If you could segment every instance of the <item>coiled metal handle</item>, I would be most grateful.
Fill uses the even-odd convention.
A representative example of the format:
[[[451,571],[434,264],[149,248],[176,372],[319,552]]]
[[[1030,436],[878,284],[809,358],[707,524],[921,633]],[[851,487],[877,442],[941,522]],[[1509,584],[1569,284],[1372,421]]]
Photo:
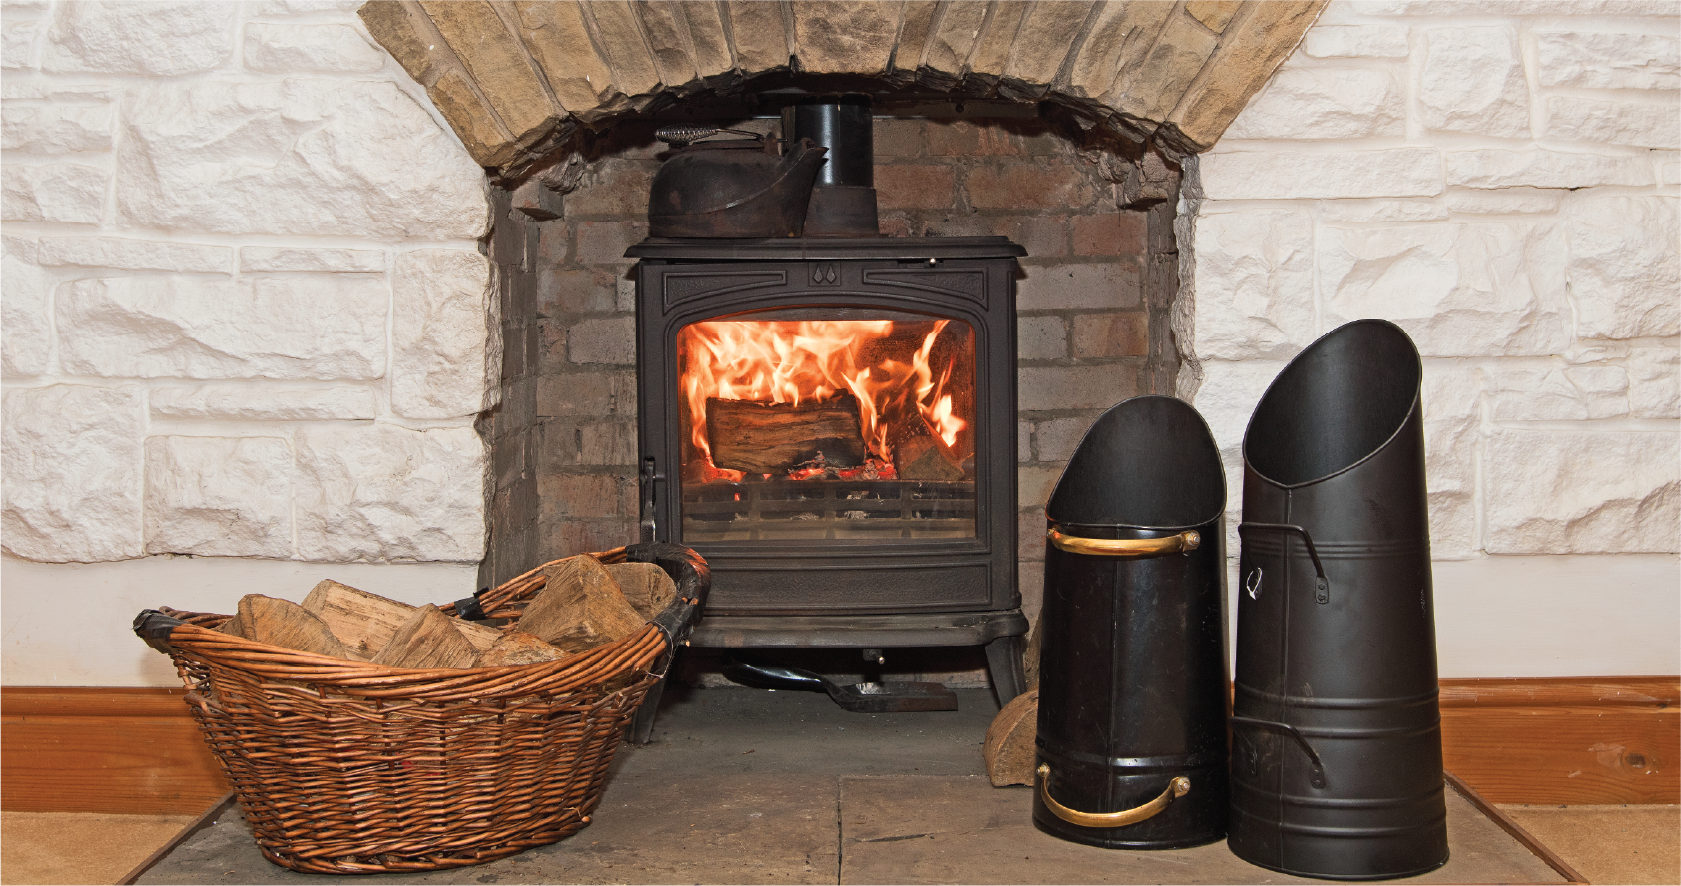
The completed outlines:
[[[1177,553],[1186,553],[1200,546],[1200,532],[1189,530],[1168,537],[1145,539],[1095,539],[1067,535],[1052,527],[1047,533],[1047,539],[1058,549],[1069,553],[1127,558],[1145,558]]]
[[[1035,770],[1040,779],[1040,795],[1047,809],[1059,818],[1072,824],[1087,827],[1109,828],[1130,825],[1150,818],[1166,809],[1175,797],[1186,795],[1191,789],[1190,779],[1185,776],[1174,777],[1162,794],[1144,804],[1131,809],[1108,813],[1091,813],[1074,810],[1055,801],[1049,793],[1050,767],[1046,764],[1042,764]]]

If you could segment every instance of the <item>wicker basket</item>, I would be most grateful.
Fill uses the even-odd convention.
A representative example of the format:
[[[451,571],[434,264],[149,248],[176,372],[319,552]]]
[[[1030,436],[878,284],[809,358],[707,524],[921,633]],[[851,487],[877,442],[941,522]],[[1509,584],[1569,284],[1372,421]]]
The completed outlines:
[[[658,563],[677,583],[679,599],[644,629],[612,644],[552,662],[476,669],[399,669],[299,652],[240,639],[212,630],[229,616],[148,610],[135,620],[135,633],[172,657],[188,691],[186,698],[209,746],[219,759],[266,858],[293,870],[330,874],[410,872],[479,864],[559,840],[589,824],[617,746],[645,693],[662,678],[674,648],[692,630],[709,586],[708,566],[694,551],[672,544],[641,544],[593,555],[605,563],[634,561]],[[442,610],[449,614],[478,605],[488,617],[513,617],[544,585],[542,568]]]

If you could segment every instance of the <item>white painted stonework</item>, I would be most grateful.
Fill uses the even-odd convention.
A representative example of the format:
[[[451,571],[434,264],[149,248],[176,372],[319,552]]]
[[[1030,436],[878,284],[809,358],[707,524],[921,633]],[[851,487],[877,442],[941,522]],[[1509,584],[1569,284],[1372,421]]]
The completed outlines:
[[[1659,3],[1514,3],[1335,0],[1284,66],[1199,164],[1201,198],[1193,185],[1182,208],[1196,212],[1190,274],[1195,299],[1192,353],[1202,375],[1182,374],[1181,387],[1207,417],[1236,480],[1247,417],[1273,377],[1306,343],[1352,319],[1378,317],[1398,323],[1414,338],[1425,361],[1425,432],[1442,674],[1449,676],[1675,673],[1680,668],[1681,412],[1681,267],[1676,150],[1681,147],[1681,6]],[[1242,504],[1234,490],[1229,513],[1235,521]]]
[[[357,565],[376,586],[380,568],[424,584],[450,586],[417,602],[445,602],[473,589],[473,564],[483,556],[486,452],[472,422],[494,403],[500,348],[494,281],[478,242],[490,225],[484,177],[417,87],[365,34],[351,2],[9,2],[4,5],[0,217],[4,224],[0,368],[4,374],[3,544],[6,561],[6,682],[170,682],[133,661],[48,678],[13,665],[35,657],[10,618],[30,595],[59,596],[76,563],[141,564],[165,559],[184,587],[228,561],[239,575],[216,599],[185,600],[168,584],[106,604],[90,590],[81,610],[98,644],[124,650],[134,642],[123,627],[140,605],[197,605],[226,612],[250,586],[298,599],[315,579],[298,571],[305,563]]]

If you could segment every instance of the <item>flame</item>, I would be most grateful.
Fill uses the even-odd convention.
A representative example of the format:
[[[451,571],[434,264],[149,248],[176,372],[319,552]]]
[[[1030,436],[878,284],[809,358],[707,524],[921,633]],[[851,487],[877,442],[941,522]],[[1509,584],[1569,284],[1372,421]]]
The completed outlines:
[[[949,362],[937,385],[932,381],[933,373],[929,363],[929,355],[939,333],[949,321],[942,320],[925,340],[912,364],[919,381],[917,387],[917,407],[930,428],[943,440],[948,448],[956,444],[958,434],[967,424],[953,414],[953,401],[951,395],[942,393],[955,364]]]
[[[727,320],[689,324],[678,335],[680,382],[689,419],[691,443],[702,458],[704,479],[742,480],[741,472],[713,467],[706,423],[706,402],[709,397],[793,405],[812,400],[823,401],[849,391],[858,401],[864,441],[881,468],[891,472],[893,424],[917,414],[951,448],[968,422],[956,415],[953,396],[946,391],[955,367],[955,357],[937,374],[930,362],[935,342],[951,320],[936,320],[908,361],[894,358],[893,336],[919,332],[927,323],[900,324],[886,320],[741,321]],[[897,355],[906,356],[900,343]]]

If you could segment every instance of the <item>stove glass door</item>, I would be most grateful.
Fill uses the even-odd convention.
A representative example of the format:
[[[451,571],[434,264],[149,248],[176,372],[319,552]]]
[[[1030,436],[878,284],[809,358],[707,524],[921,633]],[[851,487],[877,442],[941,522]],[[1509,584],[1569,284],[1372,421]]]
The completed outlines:
[[[682,428],[681,510],[683,542],[777,541],[873,544],[976,537],[975,334],[964,320],[908,312],[847,307],[786,309],[755,312],[689,324],[677,333],[678,399]]]

